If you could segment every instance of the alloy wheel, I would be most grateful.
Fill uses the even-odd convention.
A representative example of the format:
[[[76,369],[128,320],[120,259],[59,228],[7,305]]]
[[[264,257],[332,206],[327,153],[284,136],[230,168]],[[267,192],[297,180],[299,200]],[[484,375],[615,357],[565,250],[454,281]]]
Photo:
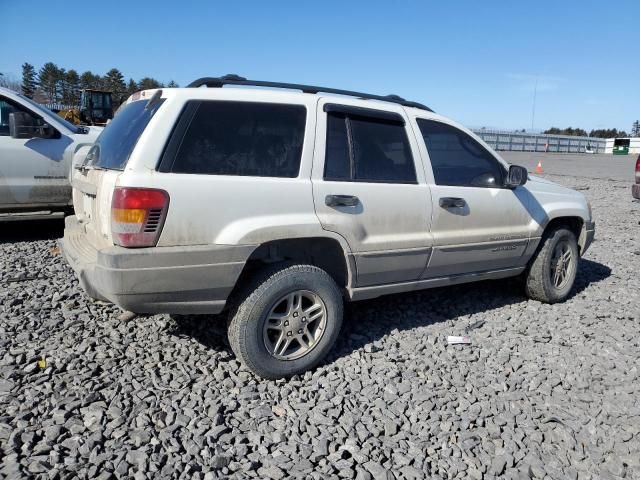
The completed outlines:
[[[325,304],[317,294],[308,290],[296,290],[285,295],[275,302],[269,311],[264,322],[263,335],[265,347],[272,356],[280,360],[294,360],[307,354],[317,346],[326,329],[327,314]]]

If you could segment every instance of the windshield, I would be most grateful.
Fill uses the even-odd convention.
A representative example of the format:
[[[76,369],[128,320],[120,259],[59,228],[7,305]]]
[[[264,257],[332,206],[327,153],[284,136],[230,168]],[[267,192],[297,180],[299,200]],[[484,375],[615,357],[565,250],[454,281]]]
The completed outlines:
[[[49,115],[54,117],[56,121],[64,125],[68,129],[75,133],[86,133],[84,128],[80,127],[69,122],[56,114],[42,105],[39,104],[24,95],[18,94],[20,98],[29,104],[29,105],[42,113]]]
[[[139,138],[151,119],[163,103],[164,99],[156,100],[152,99],[147,101],[141,100],[132,102],[123,107],[101,133],[86,158],[86,164],[97,167],[115,170],[123,170]]]

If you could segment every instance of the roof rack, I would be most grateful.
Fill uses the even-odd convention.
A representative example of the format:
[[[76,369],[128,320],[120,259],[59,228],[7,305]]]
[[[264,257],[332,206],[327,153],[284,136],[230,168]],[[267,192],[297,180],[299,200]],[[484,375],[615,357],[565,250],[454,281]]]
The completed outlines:
[[[300,90],[305,93],[311,93],[315,94],[321,92],[325,93],[343,95],[366,99],[378,100],[388,102],[399,104],[404,106],[417,108],[428,111],[433,112],[430,108],[417,102],[409,101],[397,95],[390,95],[384,96],[331,88],[299,84],[275,82],[250,80],[235,74],[228,74],[221,77],[204,77],[196,80],[187,85],[188,88],[197,88],[202,86],[206,86],[210,88],[220,88],[226,85],[233,85],[252,86]]]

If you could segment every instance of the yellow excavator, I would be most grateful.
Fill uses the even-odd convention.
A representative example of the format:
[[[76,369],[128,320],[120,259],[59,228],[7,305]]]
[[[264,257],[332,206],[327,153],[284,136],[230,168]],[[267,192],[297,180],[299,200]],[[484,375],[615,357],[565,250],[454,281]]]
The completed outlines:
[[[113,118],[114,113],[112,99],[112,92],[93,89],[85,89],[81,91],[80,103],[79,107],[75,108],[61,110],[57,113],[64,119],[78,125],[95,125],[102,126],[106,125],[107,121]]]

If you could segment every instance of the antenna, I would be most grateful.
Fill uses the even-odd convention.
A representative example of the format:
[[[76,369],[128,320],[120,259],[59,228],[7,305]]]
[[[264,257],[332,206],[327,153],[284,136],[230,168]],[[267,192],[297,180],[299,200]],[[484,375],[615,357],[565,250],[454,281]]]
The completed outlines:
[[[533,133],[534,128],[535,110],[536,106],[537,88],[538,81],[538,77],[536,74],[533,97],[532,113],[531,120],[531,133]]]

